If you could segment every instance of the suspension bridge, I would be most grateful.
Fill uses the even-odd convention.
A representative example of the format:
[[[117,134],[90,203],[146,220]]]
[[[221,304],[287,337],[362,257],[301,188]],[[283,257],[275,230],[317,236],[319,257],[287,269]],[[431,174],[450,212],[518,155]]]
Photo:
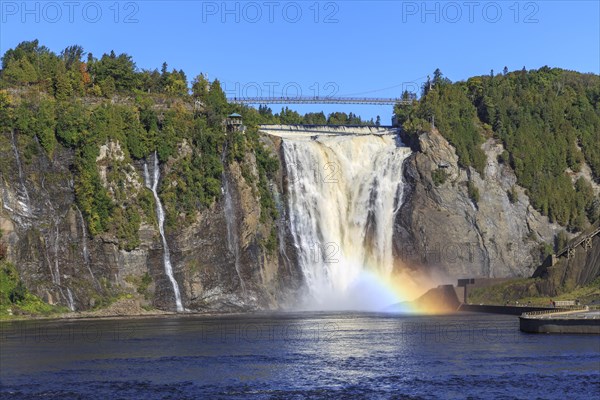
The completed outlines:
[[[384,105],[407,104],[412,103],[413,99],[391,98],[379,98],[357,97],[338,97],[300,96],[298,97],[260,97],[228,98],[228,102],[238,104],[252,105],[281,104],[349,104],[372,105]]]

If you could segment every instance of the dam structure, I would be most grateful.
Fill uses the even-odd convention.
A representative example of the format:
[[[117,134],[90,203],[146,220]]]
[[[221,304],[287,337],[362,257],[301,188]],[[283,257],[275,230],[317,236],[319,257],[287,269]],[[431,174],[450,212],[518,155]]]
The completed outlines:
[[[287,186],[285,195],[289,218],[288,223],[305,285],[306,299],[305,309],[348,309],[375,310],[389,305],[396,299],[388,298],[379,283],[390,278],[395,267],[392,246],[394,219],[403,201],[403,162],[412,152],[400,141],[397,129],[389,127],[357,126],[279,125],[262,125],[259,131],[281,138],[280,154],[283,159]]]
[[[283,138],[294,139],[311,138],[314,136],[351,136],[374,135],[378,136],[385,135],[399,135],[400,129],[396,127],[386,126],[356,125],[290,125],[274,124],[272,125],[260,125],[259,130],[264,133]]]

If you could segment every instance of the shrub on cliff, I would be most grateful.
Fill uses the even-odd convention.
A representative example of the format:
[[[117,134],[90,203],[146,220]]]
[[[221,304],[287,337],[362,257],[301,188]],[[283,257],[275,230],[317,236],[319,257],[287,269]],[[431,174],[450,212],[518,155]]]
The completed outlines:
[[[9,317],[10,314],[29,314],[33,315],[46,314],[63,311],[62,308],[52,306],[44,302],[36,296],[28,292],[14,265],[3,260],[0,264],[0,319]]]
[[[475,185],[470,179],[467,183],[467,190],[469,198],[472,200],[475,205],[477,205],[480,200],[480,194],[478,189]]]
[[[447,179],[448,175],[444,169],[439,168],[431,172],[431,174],[433,183],[434,183],[436,187],[441,185],[445,183]]]

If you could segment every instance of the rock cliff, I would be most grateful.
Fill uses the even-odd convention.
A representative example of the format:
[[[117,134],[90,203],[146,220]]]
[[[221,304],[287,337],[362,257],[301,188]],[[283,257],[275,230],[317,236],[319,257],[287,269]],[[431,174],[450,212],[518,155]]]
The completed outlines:
[[[124,246],[124,236],[113,233],[102,233],[92,237],[75,200],[74,152],[59,145],[49,157],[35,137],[6,132],[0,136],[1,197],[0,220],[2,239],[7,245],[7,259],[16,265],[27,288],[49,302],[80,310],[104,305],[119,297],[139,298],[143,306],[174,310],[173,289],[165,273],[162,256],[163,248],[155,217],[144,215],[137,231],[138,242]],[[516,184],[516,177],[510,168],[497,160],[504,147],[490,138],[483,146],[488,162],[483,177],[473,170],[459,169],[456,151],[436,130],[416,138],[403,138],[415,151],[405,161],[403,203],[395,219],[393,244],[395,257],[411,269],[423,269],[451,280],[460,277],[499,277],[530,276],[542,260],[541,244],[551,243],[562,227],[551,223],[532,208],[525,191]],[[208,207],[198,211],[190,223],[165,229],[175,275],[186,309],[205,311],[238,311],[281,308],[293,304],[297,292],[302,289],[303,277],[295,261],[297,257],[290,231],[286,195],[287,180],[281,138],[263,134],[260,140],[265,149],[280,160],[279,172],[267,183],[278,212],[276,219],[261,218],[261,202],[255,182],[259,176],[254,152],[245,153],[243,162],[233,161],[225,163],[221,184],[221,196]],[[96,163],[102,182],[118,206],[145,193],[143,162],[125,159],[118,142],[110,141],[101,147]],[[175,155],[161,165],[161,176],[166,176],[190,150],[184,141]],[[270,249],[264,244],[274,236],[276,245]]]
[[[67,306],[73,310],[80,310],[102,305],[123,296],[140,298],[143,306],[174,310],[174,290],[165,274],[162,256],[163,249],[155,218],[144,217],[138,230],[139,242],[131,249],[124,249],[124,239],[115,234],[102,233],[92,238],[75,200],[73,163],[75,155],[72,150],[58,146],[50,158],[37,141],[29,136],[6,133],[0,136],[1,177],[0,182],[1,203],[0,220],[3,241],[7,244],[7,259],[15,264],[27,288],[50,303]],[[194,220],[188,225],[166,230],[175,278],[179,283],[185,308],[208,311],[240,311],[254,309],[272,309],[286,303],[287,287],[295,287],[290,281],[290,266],[280,262],[277,251],[267,251],[262,243],[272,229],[269,222],[261,221],[261,208],[254,188],[242,175],[240,164],[234,161],[224,167],[222,196],[207,209],[198,211]],[[97,165],[102,182],[118,206],[146,191],[143,179],[143,162],[125,161],[118,142],[108,142],[100,148]],[[257,175],[254,154],[248,153],[244,164],[252,166],[250,174]],[[164,177],[177,161],[175,157],[161,165]],[[186,154],[184,144],[179,153]]]
[[[550,222],[533,209],[524,190],[516,184],[516,177],[511,169],[498,161],[498,155],[502,153],[504,147],[490,138],[482,145],[488,159],[484,177],[472,169],[459,169],[456,151],[436,129],[415,138],[403,137],[415,151],[406,161],[404,172],[406,184],[404,201],[396,220],[394,241],[396,255],[412,268],[425,268],[448,277],[493,277],[530,276],[541,261],[540,247],[543,242],[552,243],[556,233],[564,228]]]

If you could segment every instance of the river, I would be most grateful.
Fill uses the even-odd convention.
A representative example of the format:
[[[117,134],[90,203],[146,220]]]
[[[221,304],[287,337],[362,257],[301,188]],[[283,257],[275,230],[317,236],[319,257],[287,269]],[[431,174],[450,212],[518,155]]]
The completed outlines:
[[[467,313],[444,316],[347,312],[321,313],[309,312],[220,316],[177,315],[164,317],[97,320],[1,322],[0,399],[100,399],[125,398],[137,399],[270,398],[395,398],[418,399],[451,398],[482,398],[591,399],[600,396],[600,337],[577,335],[534,335],[519,333],[517,317]]]

